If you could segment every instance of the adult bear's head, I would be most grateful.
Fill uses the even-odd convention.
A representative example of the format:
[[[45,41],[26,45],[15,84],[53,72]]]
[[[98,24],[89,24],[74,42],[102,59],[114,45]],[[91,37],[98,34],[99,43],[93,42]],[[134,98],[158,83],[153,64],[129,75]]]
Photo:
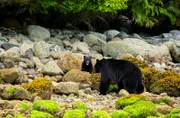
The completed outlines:
[[[101,70],[103,63],[104,59],[98,60],[100,59],[96,59],[95,70],[96,73],[100,73],[101,71]]]

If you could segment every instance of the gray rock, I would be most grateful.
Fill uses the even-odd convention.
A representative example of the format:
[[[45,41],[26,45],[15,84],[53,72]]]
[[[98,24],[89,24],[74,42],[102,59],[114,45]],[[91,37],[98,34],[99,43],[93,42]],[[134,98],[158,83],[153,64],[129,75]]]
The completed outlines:
[[[46,29],[40,26],[33,25],[29,25],[27,29],[27,33],[28,33],[30,39],[34,41],[48,40],[46,39],[50,38],[50,32]]]
[[[39,41],[41,42],[37,42],[34,47],[34,52],[35,56],[37,56],[39,58],[46,58],[50,56],[50,44],[47,43],[43,41]]]
[[[53,87],[54,92],[58,94],[72,94],[70,93],[78,94],[79,88],[79,84],[75,82],[61,82],[59,83]]]
[[[4,48],[2,49],[7,50],[13,47],[17,47],[19,46],[14,44],[8,43],[3,43],[2,45],[1,43],[1,48]]]
[[[3,59],[9,59],[13,61],[17,61],[20,60],[20,51],[18,47],[13,47],[4,52],[0,53],[0,58]]]
[[[20,49],[20,53],[23,57],[24,55],[25,57],[27,50],[32,49],[33,49],[34,45],[33,43],[24,43],[22,44],[21,44]]]
[[[49,38],[47,42],[47,43],[51,44],[55,44],[59,46],[62,46],[63,48],[63,43],[61,39],[54,37],[50,38]]]
[[[180,63],[180,41],[169,41],[164,43],[168,48],[174,61]]]
[[[0,97],[2,97],[4,99],[10,100],[14,99],[21,100],[31,100],[32,98],[32,97],[28,91],[23,88],[18,86],[6,85],[0,85],[1,87],[0,86],[0,91],[2,91],[2,94],[1,92]],[[1,90],[2,89],[4,90]]]
[[[105,41],[106,41],[107,38],[106,35],[105,35],[101,33],[91,31],[88,33],[92,34],[97,37]]]
[[[77,42],[73,44],[72,45],[73,50],[72,48],[72,50],[76,52],[81,51],[83,53],[90,53],[90,51],[88,45],[84,42]]]
[[[45,65],[44,66],[42,72],[42,73],[50,75],[56,75],[65,74],[63,72],[58,66],[55,62],[56,61],[50,61]]]
[[[115,30],[107,30],[109,31],[105,31],[104,34],[106,35],[107,39],[107,41],[109,41],[113,38],[118,34],[121,33],[119,31]]]
[[[127,35],[128,34],[122,31],[115,36],[115,37],[119,37],[121,39],[127,38],[131,36]]]
[[[173,35],[180,35],[180,30],[172,30],[169,32]]]
[[[170,37],[173,36],[171,33],[163,33],[162,36],[164,38]]]
[[[124,55],[128,55],[130,54],[136,57],[138,55],[142,55],[142,57],[144,57],[148,56],[155,59],[160,60],[160,59],[165,60],[163,59],[171,60],[171,56],[170,55],[169,50],[166,45],[156,46],[149,44],[142,40],[129,38],[126,38],[126,39],[118,41],[111,41],[107,43],[107,44],[102,47],[104,56],[110,56],[114,58],[118,58],[124,56]]]

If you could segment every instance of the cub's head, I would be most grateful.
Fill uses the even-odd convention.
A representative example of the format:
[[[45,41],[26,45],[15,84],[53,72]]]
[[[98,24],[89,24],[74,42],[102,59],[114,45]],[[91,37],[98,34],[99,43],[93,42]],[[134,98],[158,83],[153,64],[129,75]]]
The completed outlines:
[[[91,56],[84,56],[83,64],[84,62],[86,66],[87,65],[89,65],[93,62],[91,62],[92,58]]]

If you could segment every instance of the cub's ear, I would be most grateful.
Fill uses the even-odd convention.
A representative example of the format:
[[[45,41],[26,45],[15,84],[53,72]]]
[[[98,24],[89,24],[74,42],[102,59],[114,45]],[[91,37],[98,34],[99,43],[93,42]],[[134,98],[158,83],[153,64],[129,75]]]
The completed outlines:
[[[97,59],[96,58],[96,62],[99,62],[101,60]]]
[[[82,56],[85,58],[86,58],[86,56]]]

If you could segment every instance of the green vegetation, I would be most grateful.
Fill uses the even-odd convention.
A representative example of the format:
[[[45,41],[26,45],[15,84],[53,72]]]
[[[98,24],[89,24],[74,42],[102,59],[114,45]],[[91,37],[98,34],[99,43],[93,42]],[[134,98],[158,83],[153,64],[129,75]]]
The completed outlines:
[[[20,102],[22,103],[18,104],[18,107],[24,109],[26,112],[29,108],[29,105],[25,102]]]
[[[16,88],[12,87],[8,89],[7,92],[7,93],[12,94],[16,92]]]
[[[25,118],[23,115],[19,114],[15,114],[14,118]]]
[[[57,112],[61,109],[60,108],[55,101],[49,100],[37,100],[39,101],[35,101],[33,104],[33,110],[35,110],[47,112],[52,114]]]
[[[66,14],[67,13],[83,13],[87,20],[88,22],[90,16],[94,14],[105,13],[116,13],[119,11],[125,12],[125,14],[131,17],[135,22],[141,26],[150,27],[150,28],[156,25],[160,25],[161,22],[165,21],[169,21],[172,25],[176,26],[180,26],[180,4],[179,0],[129,0],[131,1],[125,0],[96,0],[98,1],[92,0],[1,0],[0,4],[1,6],[14,5],[18,5],[21,10],[17,11],[17,13],[21,13],[27,11],[31,14],[38,14],[36,13],[47,14],[53,11],[53,12]],[[96,18],[99,15],[95,15]]]
[[[88,111],[87,110],[87,106],[84,102],[80,101],[76,101],[73,105],[73,108],[76,109],[80,110],[84,112]]]
[[[32,110],[31,115],[31,117],[29,118],[54,118],[51,114],[39,111],[35,110]]]
[[[112,118],[129,118],[129,113],[125,111],[121,110],[122,111],[114,111],[111,115]]]
[[[107,112],[103,111],[98,111],[92,115],[91,118],[111,118],[111,117]]]
[[[69,110],[64,113],[63,118],[85,118],[85,113],[83,111],[76,109],[74,110]]]
[[[150,101],[139,101],[129,106],[124,107],[124,108],[123,110],[130,113],[131,114],[131,118],[144,118],[148,116],[154,116],[156,113],[156,108],[155,104],[154,104]]]
[[[45,90],[46,90],[52,87],[52,81],[47,78],[37,78],[35,79],[31,82],[30,83],[22,84],[21,86],[27,90],[33,93],[35,92],[39,92]]]
[[[169,99],[167,98],[161,98],[155,101],[156,104],[164,103],[168,104],[169,103]]]
[[[170,114],[165,115],[165,117],[163,118],[178,118],[180,115],[180,109],[173,109],[170,113]]]
[[[123,108],[127,106],[135,104],[137,102],[142,101],[146,101],[147,99],[147,98],[141,95],[131,94],[130,95],[123,97],[119,98],[117,102],[116,100],[116,107],[119,108]]]

